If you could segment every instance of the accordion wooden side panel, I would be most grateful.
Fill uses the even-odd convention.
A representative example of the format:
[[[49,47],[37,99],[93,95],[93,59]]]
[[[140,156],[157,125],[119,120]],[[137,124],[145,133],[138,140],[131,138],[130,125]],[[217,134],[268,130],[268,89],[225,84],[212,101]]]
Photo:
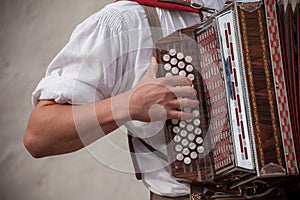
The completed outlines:
[[[258,171],[261,175],[266,174],[270,175],[272,173],[281,174],[285,174],[285,172],[282,149],[280,149],[281,138],[280,137],[279,121],[277,115],[276,97],[273,89],[274,87],[272,75],[272,69],[270,64],[267,37],[264,22],[265,21],[263,8],[262,4],[256,11],[249,12],[241,8],[240,4],[239,11],[241,34],[241,39],[243,48],[245,68],[247,79],[252,118],[254,127],[254,133],[257,150],[257,158],[259,167]]]

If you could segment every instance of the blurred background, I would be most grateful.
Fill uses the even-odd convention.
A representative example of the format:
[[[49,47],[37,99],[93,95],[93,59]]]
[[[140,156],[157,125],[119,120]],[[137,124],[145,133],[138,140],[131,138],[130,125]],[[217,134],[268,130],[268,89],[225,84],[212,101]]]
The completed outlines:
[[[84,149],[71,154],[40,159],[33,159],[23,146],[23,136],[32,107],[31,100],[31,93],[43,76],[48,65],[53,58],[65,45],[76,25],[114,0],[0,0],[0,86],[1,92],[0,99],[1,103],[0,110],[0,200],[71,200],[99,200],[115,199],[130,200],[149,200],[149,192],[140,181],[136,180],[134,174],[117,170],[119,165],[125,166],[127,172],[131,166],[130,157],[126,153],[119,158],[112,154],[110,141],[122,149],[127,150],[127,141],[124,132],[119,129],[111,135],[109,140],[98,141],[102,146],[99,151],[103,157],[104,162],[99,162],[90,150]],[[114,165],[108,158],[120,161]]]

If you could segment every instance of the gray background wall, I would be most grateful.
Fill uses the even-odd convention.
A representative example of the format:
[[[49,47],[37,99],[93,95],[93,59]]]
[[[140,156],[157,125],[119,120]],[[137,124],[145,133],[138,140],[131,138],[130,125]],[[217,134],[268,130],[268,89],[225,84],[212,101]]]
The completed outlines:
[[[85,149],[66,155],[40,159],[33,159],[24,148],[22,141],[28,118],[32,109],[31,100],[31,93],[44,74],[47,66],[53,58],[65,44],[75,26],[87,17],[113,0],[0,0],[0,102],[0,190],[0,200],[71,200],[97,200],[117,199],[130,200],[144,200],[149,199],[149,193],[142,183],[136,180],[133,174],[121,172],[113,169],[99,162]],[[117,131],[111,137],[117,139],[116,143],[126,149],[126,140],[125,135]],[[129,155],[126,156],[124,163],[129,161]],[[107,154],[109,158],[109,149],[105,149]],[[123,164],[130,166],[130,162]]]

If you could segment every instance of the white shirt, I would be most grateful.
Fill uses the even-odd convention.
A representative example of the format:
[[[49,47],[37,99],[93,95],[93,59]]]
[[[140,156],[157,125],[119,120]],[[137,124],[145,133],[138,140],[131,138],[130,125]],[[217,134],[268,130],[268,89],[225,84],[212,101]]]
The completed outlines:
[[[54,99],[57,103],[86,104],[102,100],[126,91],[134,87],[139,81],[147,69],[153,52],[153,43],[147,19],[143,8],[135,2],[125,1],[118,1],[107,6],[87,19],[76,27],[68,43],[49,65],[45,76],[38,85],[32,95],[34,106],[41,99]],[[135,140],[134,147],[137,154],[137,159],[140,168],[143,173],[143,183],[153,192],[160,195],[169,196],[179,196],[189,194],[190,190],[189,185],[177,182],[170,174],[167,167],[168,163],[149,151],[145,146]],[[200,22],[199,17],[196,13],[192,13],[166,10],[157,8],[158,13],[164,36],[168,35],[177,30],[188,27]],[[166,154],[163,134],[163,122],[149,123],[151,124],[134,121],[127,124],[127,128],[134,133],[134,135],[142,138],[149,144],[155,148]],[[222,8],[226,0],[205,0],[203,4],[207,7],[218,9]]]

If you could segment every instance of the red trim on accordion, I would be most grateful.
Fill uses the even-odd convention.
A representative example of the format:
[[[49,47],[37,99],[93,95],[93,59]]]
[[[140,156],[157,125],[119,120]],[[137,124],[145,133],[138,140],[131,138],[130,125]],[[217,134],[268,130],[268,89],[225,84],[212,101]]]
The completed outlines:
[[[157,7],[165,9],[176,10],[188,12],[192,12],[199,13],[199,11],[198,10],[191,7],[177,4],[173,3],[161,2],[158,1],[160,0],[129,0],[132,1],[139,3],[139,4],[148,6]],[[120,0],[116,0],[114,1],[118,1]]]

